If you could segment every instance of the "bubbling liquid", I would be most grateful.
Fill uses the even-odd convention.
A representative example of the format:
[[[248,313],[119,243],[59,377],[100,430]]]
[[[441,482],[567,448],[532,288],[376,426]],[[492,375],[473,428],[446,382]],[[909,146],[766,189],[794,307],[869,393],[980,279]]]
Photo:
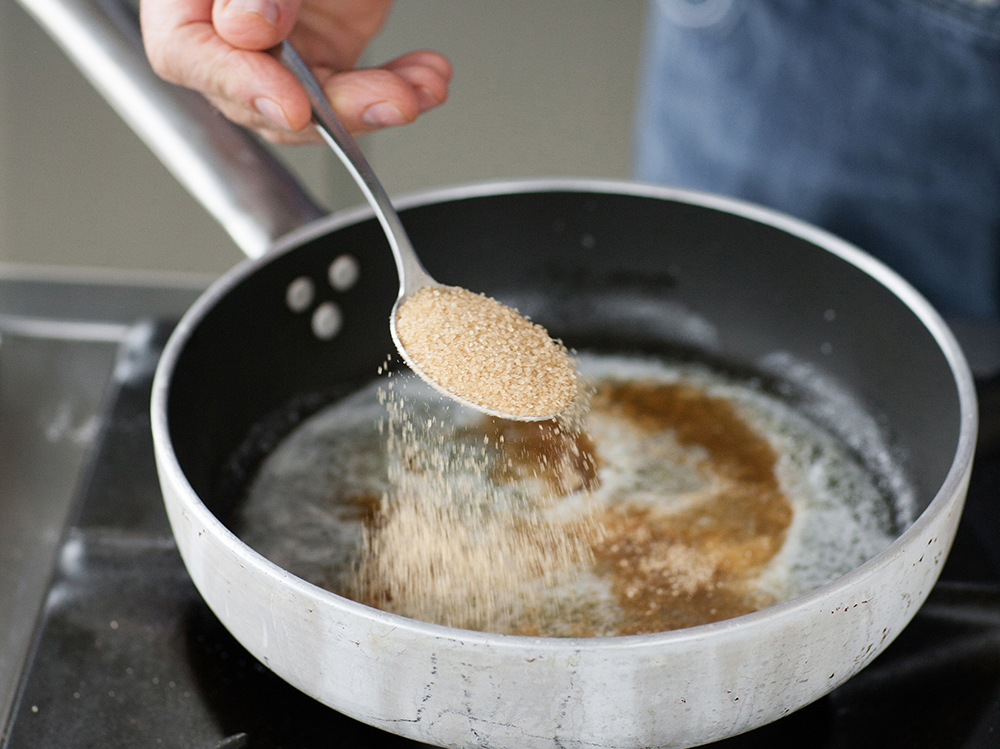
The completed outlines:
[[[236,529],[246,543],[281,566],[315,584],[379,608],[426,621],[485,631],[545,636],[607,636],[671,630],[738,616],[804,593],[847,572],[882,550],[912,518],[913,497],[903,473],[894,462],[891,476],[876,476],[839,438],[757,384],[697,366],[669,364],[652,359],[589,355],[580,357],[578,371],[587,384],[589,408],[583,424],[508,422],[453,407],[412,376],[377,382],[332,405],[302,424],[265,460],[242,505]],[[879,434],[865,437],[878,446],[881,471],[890,452]]]

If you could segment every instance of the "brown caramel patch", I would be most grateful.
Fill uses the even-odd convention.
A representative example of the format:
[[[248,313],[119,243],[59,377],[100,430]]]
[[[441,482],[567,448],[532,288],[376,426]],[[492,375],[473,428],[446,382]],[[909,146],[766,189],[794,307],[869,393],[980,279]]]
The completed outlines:
[[[366,527],[375,528],[383,521],[382,504],[383,499],[380,495],[370,494],[360,494],[345,498],[340,509],[340,516],[345,520],[362,522]]]
[[[772,445],[742,418],[730,401],[686,383],[606,382],[599,385],[591,405],[592,411],[619,418],[650,434],[670,432],[681,447],[701,449],[695,466],[705,478],[706,486],[686,509],[673,512],[669,506],[610,505],[594,511],[590,522],[567,528],[567,533],[586,534],[594,556],[594,572],[609,580],[623,619],[615,634],[625,635],[670,630],[726,619],[760,609],[774,601],[753,584],[762,567],[781,549],[792,517],[791,504],[781,490],[775,472],[778,456]],[[598,489],[600,457],[592,437],[584,432],[572,432],[552,422],[529,424],[492,420],[482,431],[500,446],[504,459],[498,462],[491,478],[497,482],[513,482],[527,477],[541,479],[554,496]],[[582,619],[573,627],[580,636],[593,631],[595,624]],[[517,632],[529,634],[545,630],[526,621]]]
[[[483,433],[500,449],[501,459],[492,466],[490,478],[496,483],[507,484],[527,478],[541,480],[552,496],[561,497],[577,491],[594,491],[599,485],[595,444],[589,434],[579,430],[573,430],[553,420],[541,422],[522,422],[494,419],[480,427]]]
[[[678,512],[630,505],[608,508],[597,517],[604,536],[593,544],[597,572],[611,579],[613,592],[625,615],[618,634],[633,634],[668,630],[725,619],[762,608],[772,601],[752,584],[754,576],[780,550],[793,515],[790,502],[780,489],[775,472],[778,456],[768,441],[745,422],[727,399],[711,396],[689,384],[606,383],[598,390],[592,409],[622,416],[649,432],[671,430],[681,446],[700,446],[708,454],[698,468],[715,479],[713,490],[693,506]]]

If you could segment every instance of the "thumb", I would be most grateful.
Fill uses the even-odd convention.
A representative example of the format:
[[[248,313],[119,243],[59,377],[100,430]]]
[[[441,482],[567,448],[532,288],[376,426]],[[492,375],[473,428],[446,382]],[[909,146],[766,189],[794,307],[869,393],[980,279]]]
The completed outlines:
[[[217,34],[233,47],[246,50],[266,50],[280,43],[290,32],[295,23],[301,0],[214,0],[212,12],[212,22]]]

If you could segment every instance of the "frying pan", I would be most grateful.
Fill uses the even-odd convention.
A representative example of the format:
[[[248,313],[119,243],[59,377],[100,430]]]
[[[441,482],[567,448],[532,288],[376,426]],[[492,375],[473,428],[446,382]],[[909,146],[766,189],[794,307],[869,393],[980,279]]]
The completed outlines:
[[[201,199],[247,250],[267,252],[238,266],[215,283],[182,319],[165,349],[156,376],[151,408],[155,451],[165,503],[180,553],[198,589],[222,622],[249,651],[288,682],[338,711],[391,732],[441,746],[542,747],[682,747],[733,736],[779,718],[825,695],[866,666],[900,633],[929,594],[950,549],[968,485],[978,424],[972,377],[957,343],[939,316],[904,280],[868,255],[819,229],[762,208],[718,196],[626,182],[542,180],[475,185],[431,192],[398,201],[402,218],[429,271],[446,281],[511,300],[568,342],[619,352],[677,349],[762,370],[783,361],[834,382],[873,415],[907,469],[920,514],[886,549],[851,572],[804,595],[749,615],[672,632],[613,638],[539,638],[478,633],[411,620],[362,605],[317,588],[270,562],[239,540],[226,524],[237,485],[288,424],[371,379],[391,348],[386,317],[397,289],[391,255],[376,222],[365,208],[324,219],[276,166],[261,166],[267,197],[247,199],[246,179],[227,192],[230,176],[204,165],[194,178],[162,130],[205,145],[229,127],[188,94],[159,86],[128,39],[135,34],[119,8],[109,15],[80,0],[22,0],[85,71],[197,195],[212,171],[213,200]],[[232,133],[231,151],[266,162],[266,156],[244,135]],[[833,411],[813,413],[851,444],[852,434]],[[149,100],[179,96],[152,128]],[[354,283],[338,282],[334,262],[358,270]],[[146,78],[126,91],[119,76]],[[182,127],[168,125],[179,110]],[[271,243],[290,224],[296,229]]]

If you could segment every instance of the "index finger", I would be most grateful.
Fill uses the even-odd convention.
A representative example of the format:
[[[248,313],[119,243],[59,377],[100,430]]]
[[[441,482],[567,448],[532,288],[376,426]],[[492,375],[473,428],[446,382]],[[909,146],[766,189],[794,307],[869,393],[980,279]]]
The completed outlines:
[[[265,51],[239,49],[221,38],[212,24],[212,0],[143,0],[141,19],[147,55],[155,71],[166,80],[198,91],[215,100],[223,100],[235,106],[230,111],[243,114],[234,118],[241,123],[252,127],[260,124],[254,113],[261,112],[278,121],[283,120],[291,130],[300,130],[310,122],[310,110],[307,97],[295,77],[278,61]],[[297,0],[284,4],[297,6]]]

